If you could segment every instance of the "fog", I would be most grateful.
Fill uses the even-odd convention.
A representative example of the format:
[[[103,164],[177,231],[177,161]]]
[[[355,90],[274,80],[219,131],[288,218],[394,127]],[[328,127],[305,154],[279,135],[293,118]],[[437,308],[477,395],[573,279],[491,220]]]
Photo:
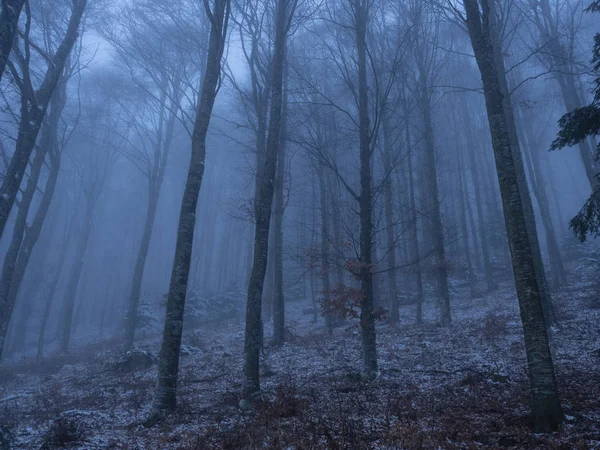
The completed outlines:
[[[598,2],[571,0],[204,0],[3,0],[0,21],[0,173],[0,358],[0,441],[2,448],[399,448],[593,448],[600,442],[598,393],[600,228]]]

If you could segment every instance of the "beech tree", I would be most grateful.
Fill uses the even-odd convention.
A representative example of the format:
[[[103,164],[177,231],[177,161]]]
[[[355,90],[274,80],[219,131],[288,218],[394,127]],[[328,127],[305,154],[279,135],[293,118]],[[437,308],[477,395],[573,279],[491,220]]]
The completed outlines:
[[[0,80],[1,80],[5,70],[13,44],[16,33],[17,34],[19,18],[26,0],[3,0],[2,2],[0,16]]]
[[[298,2],[294,0],[278,0],[274,11],[275,17],[273,52],[271,67],[270,108],[268,132],[264,164],[257,169],[257,183],[254,203],[255,215],[254,255],[248,289],[246,312],[246,324],[244,348],[244,377],[243,390],[244,396],[249,398],[260,390],[259,362],[262,339],[261,302],[267,263],[270,225],[278,156],[280,148],[283,104],[283,85],[286,44]]]
[[[210,22],[210,30],[206,62],[192,136],[192,151],[185,188],[182,200],[178,226],[176,250],[167,300],[166,314],[159,357],[158,379],[151,413],[145,424],[150,427],[164,418],[168,412],[176,407],[176,389],[178,376],[179,358],[183,328],[183,320],[196,218],[196,208],[204,174],[206,151],[206,139],[212,115],[213,106],[220,86],[222,57],[225,47],[230,11],[230,0],[214,0],[212,8],[207,0],[204,4],[206,14]]]
[[[491,11],[489,0],[463,0],[466,15],[465,19],[473,49],[482,79],[486,105],[503,205],[506,231],[508,236],[524,334],[532,399],[532,410],[535,429],[540,432],[548,432],[555,431],[563,421],[564,417],[558,394],[558,390],[546,327],[542,295],[535,269],[534,256],[526,221],[522,197],[525,193],[520,192],[523,186],[519,184],[515,159],[506,114],[491,30]]]
[[[33,150],[48,107],[54,91],[63,71],[70,53],[79,35],[79,30],[87,4],[87,0],[73,0],[69,22],[62,39],[53,55],[42,54],[41,58],[46,64],[46,70],[41,83],[36,89],[33,85],[30,70],[32,47],[30,38],[31,26],[31,16],[27,7],[27,20],[21,46],[17,47],[13,44],[13,49],[20,48],[16,55],[16,63],[9,65],[13,79],[19,88],[22,97],[20,113],[19,131],[14,153],[0,188],[0,238],[2,235],[9,215],[12,208],[30,157]]]

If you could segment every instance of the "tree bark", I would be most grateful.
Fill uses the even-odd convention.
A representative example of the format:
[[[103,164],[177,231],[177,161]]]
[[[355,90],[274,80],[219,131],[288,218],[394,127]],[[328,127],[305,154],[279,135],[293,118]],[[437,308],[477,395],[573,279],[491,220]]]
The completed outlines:
[[[387,276],[388,294],[390,301],[389,321],[395,324],[399,319],[399,295],[396,277],[396,242],[394,221],[393,200],[393,189],[391,173],[387,173],[384,188],[384,200],[386,231],[387,260],[388,266]],[[387,116],[382,119],[383,133],[383,164],[386,170],[391,170],[392,166],[392,138],[391,125]]]
[[[445,255],[444,228],[443,228],[438,187],[437,173],[435,157],[435,150],[434,135],[431,112],[430,94],[426,85],[423,76],[420,81],[421,87],[421,105],[424,123],[425,153],[426,162],[427,180],[431,202],[431,207],[432,235],[436,261],[435,268],[437,279],[437,291],[440,302],[441,310],[441,322],[443,326],[448,326],[452,323],[451,315],[449,289],[448,282],[448,262]]]
[[[482,77],[487,112],[497,169],[505,220],[505,224],[509,242],[525,340],[532,397],[532,410],[535,430],[539,432],[550,432],[556,430],[564,418],[558,395],[558,391],[546,328],[543,304],[535,268],[533,250],[529,237],[522,199],[522,186],[519,182],[509,129],[507,122],[502,90],[490,32],[490,7],[487,0],[482,0],[482,12],[478,0],[463,0],[466,12],[468,30],[478,66]]]
[[[277,161],[274,200],[274,266],[274,286],[273,309],[273,339],[275,345],[283,345],[285,338],[285,306],[283,286],[283,222],[285,209],[284,198],[285,162],[287,111],[287,80],[284,80],[284,85],[283,100],[279,146]]]
[[[166,314],[159,357],[158,372],[158,379],[151,413],[145,424],[150,427],[164,418],[168,412],[176,407],[176,392],[185,303],[192,253],[197,204],[205,168],[206,139],[215,100],[218,91],[221,72],[221,61],[224,49],[230,9],[230,0],[214,0],[212,12],[205,2],[206,11],[211,23],[208,51],[198,107],[191,142],[191,158],[180,211],[175,254],[167,299]]]
[[[170,112],[166,125],[164,115],[166,111],[166,88],[164,85],[161,97],[161,103],[159,123],[157,131],[157,140],[151,174],[148,179],[148,203],[142,236],[133,276],[127,312],[125,336],[125,349],[131,348],[134,343],[137,324],[139,303],[141,295],[141,289],[146,261],[151,241],[154,223],[157,210],[169,152],[173,136],[176,117],[175,113]],[[162,127],[166,128],[164,137]]]
[[[254,256],[251,275],[248,288],[244,353],[244,369],[243,396],[248,397],[260,390],[259,359],[262,338],[261,305],[261,300],[267,264],[270,224],[274,191],[274,183],[279,149],[283,99],[283,84],[286,40],[288,28],[287,7],[288,2],[284,0],[278,0],[275,13],[275,33],[272,66],[270,117],[264,166],[260,168],[257,176],[259,177],[255,201],[256,220],[254,242]]]
[[[21,184],[31,154],[35,146],[36,140],[53,93],[65,67],[69,55],[78,37],[78,31],[88,0],[75,0],[73,4],[73,8],[66,33],[52,60],[49,64],[41,86],[35,93],[31,86],[24,86],[22,95],[21,115],[15,151],[0,187],[0,237],[1,237]],[[27,73],[30,68],[23,68]],[[27,76],[27,84],[30,76]]]
[[[25,2],[25,0],[2,0],[2,7],[0,15],[0,80],[1,80],[12,49],[14,38],[17,32],[19,19],[21,13]]]

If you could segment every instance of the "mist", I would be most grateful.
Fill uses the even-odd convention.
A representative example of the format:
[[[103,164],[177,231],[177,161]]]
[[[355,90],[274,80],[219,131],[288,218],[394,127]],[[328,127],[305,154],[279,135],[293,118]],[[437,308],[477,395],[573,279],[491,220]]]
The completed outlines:
[[[99,449],[329,449],[596,448],[600,442],[600,279],[600,87],[600,2],[572,0],[181,0],[1,0],[0,31],[0,447],[5,449],[64,448]]]

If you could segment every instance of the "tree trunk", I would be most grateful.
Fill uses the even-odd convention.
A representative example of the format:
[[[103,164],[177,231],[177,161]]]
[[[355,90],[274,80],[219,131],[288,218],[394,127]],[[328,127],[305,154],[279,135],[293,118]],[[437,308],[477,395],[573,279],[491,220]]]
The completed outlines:
[[[458,182],[459,186],[459,193],[460,211],[459,213],[462,230],[462,236],[465,254],[467,262],[468,276],[470,287],[470,292],[471,298],[475,298],[476,294],[475,289],[476,281],[473,269],[470,250],[468,234],[468,230],[466,216],[466,208],[465,189],[464,191],[465,184],[463,166],[462,154],[459,149],[457,167],[459,178]]]
[[[42,83],[35,95],[35,100],[28,98],[30,94],[22,91],[21,115],[15,151],[0,187],[0,237],[1,237],[18,192],[30,157],[35,145],[49,103],[58,82],[61,77],[70,53],[78,36],[79,25],[87,4],[87,0],[76,0],[73,4],[73,8],[69,22],[67,31],[48,68]]]
[[[523,151],[526,161],[529,174],[530,184],[537,201],[542,222],[544,228],[552,278],[552,289],[556,291],[566,282],[566,275],[551,215],[548,199],[545,188],[545,183],[539,160],[539,150],[534,150],[537,146],[530,130],[530,122],[521,116],[521,123],[523,123],[522,132],[526,139],[522,139],[523,145]]]
[[[386,231],[386,238],[388,271],[387,272],[388,295],[390,299],[390,304],[389,321],[394,323],[399,320],[399,306],[398,289],[396,277],[396,242],[394,220],[392,174],[387,172],[384,188],[384,200]],[[383,130],[383,164],[387,171],[391,171],[392,165],[392,145],[391,126],[386,115],[382,120]]]
[[[408,163],[410,215],[410,229],[411,251],[411,256],[415,262],[415,268],[417,295],[416,301],[417,305],[416,320],[417,324],[422,324],[423,320],[423,284],[420,257],[418,225],[419,224],[416,206],[416,197],[414,176],[413,169],[413,154],[410,133],[409,124],[405,123],[405,135]]]
[[[323,302],[326,308],[330,308],[330,297],[331,293],[330,278],[330,246],[329,223],[330,214],[329,213],[329,203],[327,198],[325,174],[322,163],[317,162],[317,171],[319,182],[320,204],[321,226],[321,236],[320,250],[322,278]],[[331,335],[333,332],[333,319],[332,314],[328,313],[325,316],[325,325],[327,333]]]
[[[151,241],[154,223],[159,201],[168,155],[173,137],[176,115],[171,112],[167,120],[165,134],[163,138],[164,115],[166,111],[166,87],[164,84],[161,96],[161,105],[159,123],[157,131],[157,141],[151,175],[148,180],[148,203],[142,236],[133,276],[127,312],[124,348],[128,349],[133,346],[135,339],[135,333],[137,325],[139,302],[141,295],[141,289],[146,261]]]
[[[360,184],[359,207],[360,231],[360,261],[361,309],[360,322],[362,333],[362,345],[363,369],[367,377],[374,378],[377,372],[376,336],[374,310],[374,295],[372,261],[373,241],[372,202],[372,171],[371,167],[372,157],[370,128],[368,90],[366,37],[369,5],[367,0],[354,0],[354,10],[358,71],[358,93]]]
[[[427,177],[428,186],[431,200],[431,214],[433,241],[436,262],[435,266],[435,270],[437,278],[437,291],[440,302],[441,310],[441,322],[443,326],[449,326],[452,320],[451,316],[449,292],[448,279],[448,263],[445,256],[444,230],[442,220],[438,187],[437,173],[435,157],[435,151],[434,134],[431,113],[430,95],[423,77],[421,80],[421,105],[423,114],[424,126],[425,150]]]
[[[2,0],[2,9],[0,15],[0,80],[1,80],[12,49],[14,38],[18,29],[19,18],[25,2],[25,0]]]
[[[243,393],[246,398],[260,390],[259,361],[259,356],[261,345],[262,326],[261,315],[261,300],[267,264],[270,224],[274,191],[274,184],[279,148],[283,98],[283,82],[287,28],[286,0],[278,0],[275,13],[275,33],[272,66],[271,104],[265,162],[263,167],[258,172],[259,181],[256,194],[255,203],[256,220],[254,242],[254,256],[251,275],[248,288],[244,353],[244,374]]]
[[[506,116],[502,90],[490,32],[490,7],[487,0],[483,0],[483,12],[480,12],[478,0],[463,0],[467,17],[467,25],[477,63],[482,77],[488,118],[491,134],[504,212],[505,223],[513,264],[513,269],[522,318],[531,389],[534,427],[537,432],[548,432],[557,430],[564,417],[558,395],[558,391],[545,323],[543,303],[535,268],[533,251],[528,232],[522,200],[522,186],[519,182],[509,129]]]
[[[274,268],[273,323],[273,338],[275,345],[283,345],[285,338],[285,307],[283,285],[283,222],[285,209],[284,198],[285,160],[287,113],[287,80],[284,80],[284,85],[283,100],[279,146],[279,153],[277,159],[274,200]]]
[[[193,130],[191,146],[191,158],[180,210],[175,253],[167,300],[166,313],[158,365],[158,379],[151,414],[145,424],[150,427],[164,418],[168,411],[176,408],[176,392],[185,303],[192,253],[197,204],[205,168],[206,139],[215,100],[218,90],[221,71],[221,60],[224,48],[230,9],[229,0],[214,0],[213,10],[209,11],[208,3],[205,4],[207,14],[210,18],[211,24],[208,51],[198,108]]]
[[[58,174],[58,165],[54,155],[58,143],[57,132],[60,118],[66,103],[66,79],[63,78],[51,99],[51,108],[46,121],[43,126],[42,137],[32,162],[28,181],[20,203],[10,245],[4,260],[0,282],[0,347],[0,356],[3,350],[8,327],[24,275],[35,244],[39,236],[53,196]],[[42,198],[31,227],[27,227],[27,219],[41,174],[45,158],[49,151],[51,155],[51,166],[49,175]]]
[[[92,194],[87,198],[85,212],[83,220],[83,225],[75,253],[75,257],[69,278],[66,286],[65,295],[65,303],[63,308],[62,319],[63,330],[62,331],[60,349],[62,353],[68,353],[70,345],[71,337],[73,326],[73,316],[77,295],[77,291],[84,265],[84,261],[92,231],[93,223],[93,213],[97,197]]]
[[[494,280],[490,258],[489,245],[489,234],[485,222],[483,207],[482,191],[479,176],[480,170],[478,169],[475,157],[475,143],[473,137],[473,132],[469,124],[469,114],[466,105],[466,101],[463,104],[464,123],[466,130],[467,143],[471,174],[475,196],[475,200],[477,208],[477,220],[478,230],[480,235],[481,249],[484,271],[488,292],[495,290],[498,287]]]

